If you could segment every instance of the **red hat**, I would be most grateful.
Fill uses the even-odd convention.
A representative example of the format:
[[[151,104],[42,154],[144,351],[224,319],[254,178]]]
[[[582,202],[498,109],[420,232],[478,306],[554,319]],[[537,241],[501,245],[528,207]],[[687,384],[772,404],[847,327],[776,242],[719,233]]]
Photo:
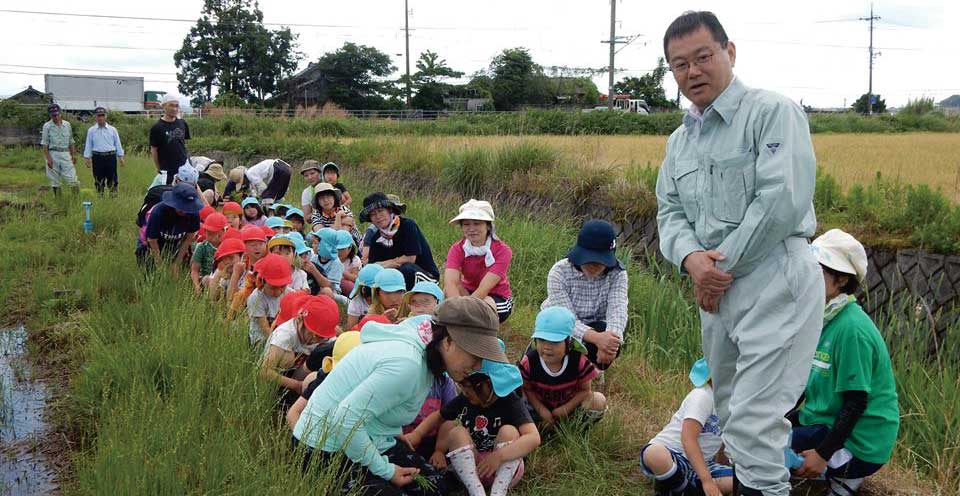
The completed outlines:
[[[227,218],[222,214],[214,211],[207,216],[207,218],[203,222],[202,229],[206,231],[223,231],[226,227],[228,223]]]
[[[244,252],[245,248],[243,243],[240,239],[233,238],[229,239],[224,239],[216,250],[214,258],[216,264],[222,257],[233,254],[239,254]]]
[[[221,240],[232,239],[236,239],[242,241],[241,230],[230,227],[225,230]]]
[[[230,201],[231,202],[225,202],[221,210],[223,214],[234,213],[232,214],[242,215],[243,211],[242,207],[239,203]]]
[[[199,215],[201,221],[205,221],[207,217],[213,213],[216,213],[216,209],[210,205],[206,205],[200,210]]]
[[[266,242],[266,238],[263,231],[259,227],[251,225],[246,225],[241,230],[241,238],[243,242],[252,241],[257,241]]]
[[[288,259],[280,255],[274,254],[268,254],[255,263],[254,270],[266,283],[275,286],[286,286],[292,282],[292,268]]]
[[[336,328],[340,321],[339,310],[338,304],[332,299],[321,294],[320,296],[310,297],[303,306],[301,313],[306,327],[312,332],[318,336],[324,338],[331,338],[336,336]]]
[[[260,226],[260,229],[267,240],[271,238],[276,234],[272,228],[265,226]]]
[[[303,307],[307,300],[311,298],[310,293],[303,291],[294,291],[287,294],[281,298],[279,306],[279,311],[275,319],[275,324],[280,325],[295,317]]]
[[[392,322],[385,315],[379,314],[373,315],[366,315],[350,330],[355,331],[361,331],[364,325],[370,322],[375,322],[385,324],[391,324]]]

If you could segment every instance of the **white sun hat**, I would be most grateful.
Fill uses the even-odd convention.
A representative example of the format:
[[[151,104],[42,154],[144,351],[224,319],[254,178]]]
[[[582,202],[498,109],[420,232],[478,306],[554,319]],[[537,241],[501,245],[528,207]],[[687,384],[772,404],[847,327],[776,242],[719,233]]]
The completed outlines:
[[[851,235],[839,229],[831,229],[812,241],[811,247],[819,263],[834,270],[847,274],[855,275],[859,281],[863,281],[867,273],[868,259],[863,245]]]
[[[177,95],[170,93],[166,93],[163,97],[161,103],[161,107],[166,105],[168,103],[175,102],[179,104],[179,99]]]
[[[450,220],[450,224],[456,224],[463,220],[474,220],[490,222],[494,222],[495,218],[494,212],[490,203],[486,201],[471,199],[459,207],[459,213],[454,219]]]

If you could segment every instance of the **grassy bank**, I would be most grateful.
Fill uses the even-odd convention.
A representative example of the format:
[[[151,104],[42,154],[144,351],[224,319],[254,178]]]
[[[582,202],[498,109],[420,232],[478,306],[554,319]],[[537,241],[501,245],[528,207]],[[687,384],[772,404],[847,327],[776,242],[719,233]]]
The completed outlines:
[[[193,298],[186,282],[172,280],[164,273],[146,280],[135,266],[133,218],[151,170],[146,159],[135,156],[122,171],[119,198],[94,199],[94,234],[82,234],[79,199],[54,204],[47,196],[36,203],[35,185],[43,181],[38,153],[32,150],[0,155],[1,171],[23,170],[25,185],[0,212],[0,260],[2,313],[7,320],[27,319],[34,350],[46,356],[54,374],[69,377],[69,387],[57,400],[55,419],[74,442],[75,477],[66,483],[66,493],[86,494],[283,493],[324,490],[323,476],[300,477],[287,452],[289,434],[272,406],[273,390],[255,377],[256,358],[247,350],[243,325],[225,325],[220,312]],[[663,425],[687,389],[685,370],[699,348],[698,318],[684,280],[630,263],[630,325],[624,355],[606,378],[613,406],[607,419],[585,437],[563,436],[542,447],[533,457],[517,494],[635,494],[650,486],[637,473],[635,460],[640,447]],[[896,457],[872,483],[872,494],[955,494],[960,488],[957,447],[960,443],[960,381],[957,349],[945,350],[936,363],[923,356],[929,346],[921,327],[912,321],[881,322],[894,358],[903,419]],[[546,271],[563,254],[576,235],[571,220],[551,214],[500,207],[498,231],[516,252],[510,276],[518,305],[504,333],[511,355],[517,357],[528,339],[534,316],[545,294]],[[458,198],[423,190],[416,196],[405,195],[410,214],[423,228],[440,260],[458,233],[446,223],[456,210]],[[348,183],[356,198],[383,185]],[[83,168],[80,179],[89,186],[90,174]],[[953,330],[944,342],[953,343],[958,334]],[[300,192],[295,183],[290,196]]]

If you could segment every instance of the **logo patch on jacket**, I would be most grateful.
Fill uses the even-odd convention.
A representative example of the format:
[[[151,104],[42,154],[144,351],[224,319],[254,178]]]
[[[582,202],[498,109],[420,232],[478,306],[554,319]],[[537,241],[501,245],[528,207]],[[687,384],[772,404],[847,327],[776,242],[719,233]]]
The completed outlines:
[[[775,143],[768,143],[765,145],[770,155],[775,155],[779,149],[781,143],[777,142],[773,142]]]

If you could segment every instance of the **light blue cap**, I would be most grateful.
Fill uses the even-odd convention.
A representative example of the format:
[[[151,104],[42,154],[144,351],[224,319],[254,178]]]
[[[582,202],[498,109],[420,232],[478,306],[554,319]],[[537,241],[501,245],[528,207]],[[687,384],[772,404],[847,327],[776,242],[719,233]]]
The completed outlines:
[[[337,231],[330,228],[322,228],[315,233],[319,236],[320,242],[317,248],[317,256],[326,260],[330,260],[338,258],[337,247]]]
[[[377,264],[368,264],[359,271],[354,287],[350,294],[350,298],[354,298],[361,287],[373,287],[375,283],[375,279],[378,273],[382,271],[383,267]]]
[[[304,212],[300,209],[295,207],[290,207],[286,213],[284,218],[288,219],[293,215],[299,215],[302,219],[306,220]]]
[[[291,239],[296,243],[297,241],[301,242],[305,242],[305,239],[301,233],[296,231],[291,231],[291,232],[284,235],[285,236]]]
[[[298,256],[307,253],[312,252],[312,248],[311,248],[305,243],[302,238],[299,239],[293,238],[296,253]]]
[[[695,387],[700,387],[707,383],[710,377],[710,370],[705,358],[700,357],[692,366],[689,373],[689,379]]]
[[[560,306],[553,306],[540,311],[536,318],[535,323],[533,338],[553,342],[561,342],[572,336],[577,317],[567,308]]]
[[[354,241],[352,235],[347,231],[341,230],[337,230],[337,238],[336,247],[338,250],[348,248],[354,245]]]
[[[523,382],[520,371],[514,364],[497,362],[483,359],[481,366],[474,374],[482,374],[486,375],[490,378],[494,393],[499,397],[505,397],[520,387]],[[505,345],[503,341],[498,339],[501,349],[505,350]]]
[[[259,206],[260,204],[259,200],[255,197],[247,197],[243,199],[241,204],[242,208],[246,208],[246,207],[251,205],[255,205]]]
[[[176,177],[180,179],[180,181],[185,182],[196,184],[198,180],[199,173],[197,171],[192,165],[185,164],[180,166],[176,175]]]
[[[382,291],[389,292],[404,291],[406,286],[403,274],[398,269],[384,269],[376,274],[373,287]]]
[[[444,295],[442,290],[436,283],[428,281],[422,281],[416,283],[412,289],[406,294],[421,293],[428,294],[434,296],[437,300],[438,304],[444,301]]]
[[[274,229],[284,227],[284,220],[278,217],[268,217],[265,222],[266,227],[272,228]]]

